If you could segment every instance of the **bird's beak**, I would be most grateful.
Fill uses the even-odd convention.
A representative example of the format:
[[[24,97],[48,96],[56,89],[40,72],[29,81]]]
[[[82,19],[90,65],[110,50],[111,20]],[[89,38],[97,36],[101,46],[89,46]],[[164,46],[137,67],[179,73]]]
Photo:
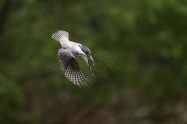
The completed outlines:
[[[95,64],[93,59],[91,55],[87,55],[88,63],[90,65],[94,65]]]

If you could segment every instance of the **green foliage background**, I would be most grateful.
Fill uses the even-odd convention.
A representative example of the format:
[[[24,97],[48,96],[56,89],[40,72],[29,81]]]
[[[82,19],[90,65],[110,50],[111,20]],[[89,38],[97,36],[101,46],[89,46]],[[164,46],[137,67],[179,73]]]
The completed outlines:
[[[96,0],[92,1],[88,0],[77,1],[73,0],[58,0],[54,1],[46,0],[2,0],[0,3],[0,103],[0,124],[19,124],[23,123],[32,124],[88,124],[122,124],[126,123],[131,124],[187,124],[186,92],[187,82],[187,25],[187,0],[181,0]],[[94,70],[97,79],[95,80],[91,77],[84,62],[80,58],[79,62],[85,73],[91,80],[88,87],[83,88],[79,88],[70,83],[64,76],[59,67],[57,57],[57,53],[60,46],[57,42],[51,39],[51,34],[56,31],[61,29],[70,32],[70,40],[82,43],[90,48],[96,63]]]

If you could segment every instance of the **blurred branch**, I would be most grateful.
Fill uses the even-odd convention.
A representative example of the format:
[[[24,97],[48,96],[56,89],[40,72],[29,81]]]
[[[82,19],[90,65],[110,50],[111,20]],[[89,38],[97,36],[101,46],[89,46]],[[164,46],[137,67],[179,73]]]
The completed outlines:
[[[6,22],[7,19],[10,6],[10,2],[11,4],[10,0],[5,0],[3,6],[2,5],[2,10],[0,12],[0,36],[3,32],[4,26]]]

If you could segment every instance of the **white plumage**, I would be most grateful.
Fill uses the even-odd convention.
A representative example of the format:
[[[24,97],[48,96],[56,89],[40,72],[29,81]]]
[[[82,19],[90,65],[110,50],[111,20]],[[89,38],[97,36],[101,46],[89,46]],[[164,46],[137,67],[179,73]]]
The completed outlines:
[[[94,65],[94,61],[91,55],[91,51],[85,46],[79,43],[74,42],[70,41],[69,40],[69,33],[61,30],[58,31],[52,34],[52,38],[59,42],[60,43],[62,47],[58,52],[58,56],[60,67],[63,71],[65,76],[66,77],[72,82],[76,85],[81,87],[82,86],[86,86],[88,81],[84,74],[82,72],[77,62],[75,57],[78,55],[82,56],[86,62],[89,67],[90,70],[93,75],[91,68],[91,65]]]

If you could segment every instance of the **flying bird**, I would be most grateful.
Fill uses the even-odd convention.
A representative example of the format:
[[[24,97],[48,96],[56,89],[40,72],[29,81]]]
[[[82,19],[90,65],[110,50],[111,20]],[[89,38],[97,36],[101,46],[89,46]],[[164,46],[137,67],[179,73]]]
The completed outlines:
[[[91,66],[94,65],[94,61],[91,55],[91,53],[90,49],[82,44],[74,42],[69,40],[69,33],[65,31],[61,30],[58,31],[52,34],[52,38],[57,41],[61,44],[62,48],[60,48],[58,52],[58,56],[60,67],[64,73],[65,77],[67,77],[70,81],[76,85],[81,87],[83,86],[87,86],[88,79],[86,77],[81,70],[79,65],[77,61],[76,60],[76,56],[82,56],[86,63],[89,67],[90,73],[91,71],[92,76],[94,76]]]

